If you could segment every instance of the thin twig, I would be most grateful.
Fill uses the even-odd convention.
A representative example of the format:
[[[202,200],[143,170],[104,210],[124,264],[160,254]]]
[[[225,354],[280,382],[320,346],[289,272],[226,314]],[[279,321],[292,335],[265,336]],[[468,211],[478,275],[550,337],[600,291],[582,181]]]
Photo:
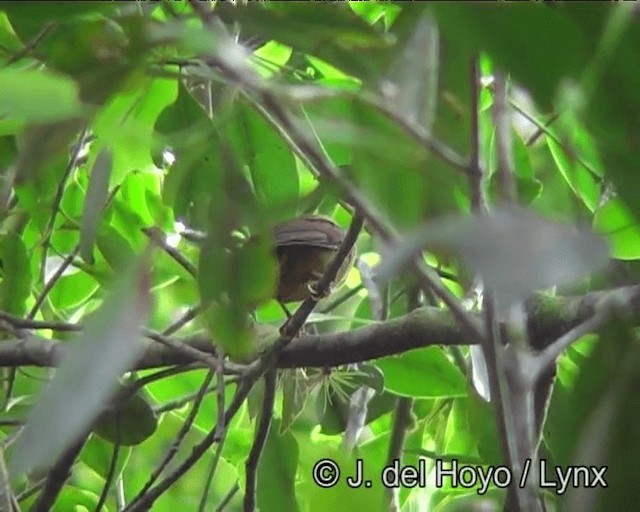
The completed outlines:
[[[495,76],[494,87],[494,100],[493,109],[496,134],[497,162],[497,169],[498,181],[502,200],[509,203],[514,202],[517,198],[516,184],[514,176],[514,169],[512,153],[512,126],[508,100],[507,83],[507,79],[503,73],[497,72]]]
[[[97,504],[96,503],[95,512],[100,512],[106,501],[108,494],[110,488],[113,481],[115,475],[120,448],[120,443],[115,443],[113,447],[112,455],[110,463],[101,494]],[[120,424],[119,420],[116,425]]]
[[[61,277],[66,270],[71,264],[79,251],[79,245],[75,245],[77,246],[67,255],[51,277],[45,284],[43,289],[37,298],[34,305],[28,314],[26,318],[33,319],[51,290]]]
[[[8,58],[4,65],[2,67],[7,67],[13,64],[29,54],[32,50],[36,48],[39,43],[54,29],[58,26],[58,23],[51,21],[44,25],[44,26],[40,32],[34,36],[34,38],[26,44],[18,51],[15,54]]]
[[[227,494],[216,508],[214,512],[223,512],[231,500],[239,490],[239,484],[236,482]]]
[[[217,379],[216,392],[217,414],[216,430],[215,441],[218,442],[222,439],[225,431],[225,392],[224,369],[224,353],[221,348],[218,357],[218,365],[216,371]]]
[[[171,348],[177,352],[201,362],[210,368],[214,370],[217,368],[217,358],[196,348],[176,340],[173,340],[166,336],[148,329],[144,329],[143,332],[145,336],[155,341]]]
[[[150,228],[142,228],[142,232],[181,266],[193,277],[197,277],[197,268],[175,248],[171,246],[167,243],[163,232],[158,227],[152,227]]]
[[[138,502],[127,507],[124,512],[140,512],[149,510],[157,499],[165,492],[198,461],[215,441],[216,430],[214,426],[200,443],[193,447],[191,454],[173,471],[159,483],[145,494]],[[237,389],[234,397],[231,403],[225,412],[225,427],[228,426],[229,421],[237,412],[246,399],[255,381],[241,381]]]
[[[484,195],[483,184],[485,178],[485,174],[480,162],[480,129],[479,94],[480,82],[478,58],[473,56],[471,64],[470,76],[471,94],[471,134],[470,145],[471,149],[468,167],[468,173],[471,192],[471,204],[473,211],[479,214],[486,210],[487,207]]]
[[[165,328],[161,333],[165,336],[169,336],[175,333],[192,320],[199,314],[205,310],[205,308],[202,304],[198,304],[189,308],[183,315],[172,324]]]
[[[246,478],[245,493],[243,507],[244,512],[254,512],[256,504],[257,477],[259,461],[270,429],[275,400],[277,371],[271,368],[264,376],[265,383],[263,403],[259,421],[257,427],[255,438],[246,462]]]
[[[199,507],[198,512],[205,512],[209,494],[209,493],[219,462],[221,458],[226,438],[227,429],[223,429],[221,437],[217,441],[217,446],[215,454],[211,461],[205,483],[204,488]]]
[[[156,467],[137,495],[133,499],[130,503],[127,508],[132,508],[143,499],[148,490],[152,487],[164,470],[166,469],[177,453],[179,448],[194,422],[199,409],[213,377],[213,371],[208,371],[198,391],[191,409],[188,416],[183,423],[170,448],[165,455],[162,460]]]
[[[72,172],[78,164],[79,158],[88,136],[87,126],[81,131],[68,164],[63,175],[60,180],[52,204],[52,212],[44,232],[45,236],[42,244],[43,250],[41,261],[41,268],[44,276],[45,263],[47,259],[47,255],[51,237],[53,233],[53,229],[57,215],[60,209],[60,205],[64,194],[66,184]]]

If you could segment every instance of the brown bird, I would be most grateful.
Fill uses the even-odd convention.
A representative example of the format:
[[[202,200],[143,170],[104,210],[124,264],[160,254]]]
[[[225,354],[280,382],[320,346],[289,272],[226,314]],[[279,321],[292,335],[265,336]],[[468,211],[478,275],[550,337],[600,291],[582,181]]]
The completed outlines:
[[[282,303],[303,300],[313,292],[311,287],[319,280],[332,261],[345,235],[344,231],[331,218],[315,215],[305,215],[300,217],[284,221],[276,225],[274,229],[274,237],[279,265],[279,278],[276,299]],[[343,284],[355,258],[356,252],[355,245],[339,270],[335,279],[332,284],[332,290],[339,287]]]

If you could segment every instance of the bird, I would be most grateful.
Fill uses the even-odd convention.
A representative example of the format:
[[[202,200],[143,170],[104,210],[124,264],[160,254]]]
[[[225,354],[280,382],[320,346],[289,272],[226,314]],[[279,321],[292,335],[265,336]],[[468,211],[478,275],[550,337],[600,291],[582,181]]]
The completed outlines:
[[[313,214],[309,214],[283,221],[275,225],[273,233],[278,263],[278,280],[275,298],[282,304],[289,302],[300,301],[316,293],[314,286],[324,273],[333,260],[337,251],[345,236],[345,231],[341,228],[329,217]],[[329,294],[343,284],[356,256],[356,250],[354,246],[340,268],[331,286]]]

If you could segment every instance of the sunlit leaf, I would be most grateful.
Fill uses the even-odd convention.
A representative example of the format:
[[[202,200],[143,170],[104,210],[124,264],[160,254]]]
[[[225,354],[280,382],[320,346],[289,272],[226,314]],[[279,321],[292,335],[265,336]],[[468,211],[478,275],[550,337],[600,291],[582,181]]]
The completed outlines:
[[[423,349],[413,350],[396,357],[389,357],[378,360],[375,364],[383,371],[385,388],[393,393],[408,396],[425,398],[462,396],[466,394],[466,383],[464,377],[460,371],[447,357],[439,347],[430,347]]]
[[[593,226],[596,231],[606,236],[611,246],[612,255],[619,259],[625,260],[640,259],[640,225],[636,219],[631,214],[629,210],[621,200],[615,198],[610,200],[599,208],[595,213]]]

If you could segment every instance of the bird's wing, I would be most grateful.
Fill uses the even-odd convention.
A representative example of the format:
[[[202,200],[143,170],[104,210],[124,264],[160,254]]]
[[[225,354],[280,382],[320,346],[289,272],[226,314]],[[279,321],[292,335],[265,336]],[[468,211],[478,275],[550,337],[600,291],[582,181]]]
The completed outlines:
[[[304,217],[282,222],[274,227],[275,242],[276,246],[283,246],[304,245],[335,250],[340,244],[344,236],[342,230],[336,226],[331,221],[320,218],[305,218]]]

